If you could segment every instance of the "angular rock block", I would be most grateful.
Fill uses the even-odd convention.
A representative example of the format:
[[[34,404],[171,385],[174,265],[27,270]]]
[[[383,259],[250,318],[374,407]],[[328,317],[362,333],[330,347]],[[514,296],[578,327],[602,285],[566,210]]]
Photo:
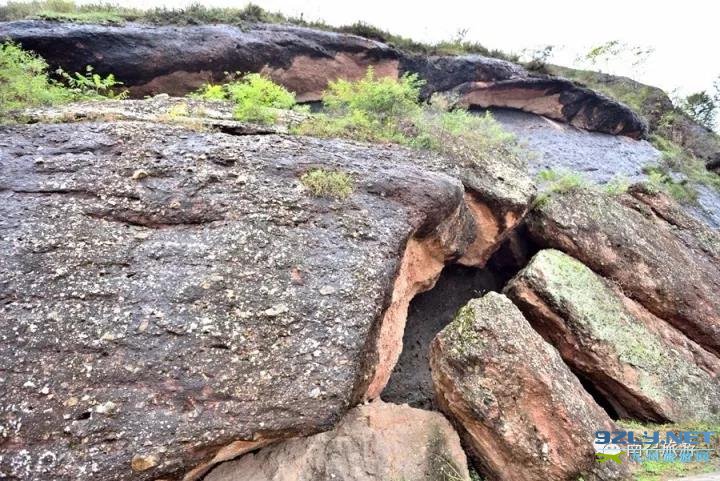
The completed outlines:
[[[468,481],[469,477],[466,457],[460,445],[460,439],[448,421],[439,413],[376,401],[353,409],[333,430],[312,436],[284,441],[233,461],[221,464],[205,477],[205,481],[314,481],[323,480],[346,481],[377,481],[400,480],[432,481],[447,480]]]
[[[657,422],[705,421],[716,422],[720,420],[720,361],[674,328],[622,294],[613,284],[594,273],[579,261],[557,250],[543,250],[507,285],[505,292],[520,308],[533,327],[558,349],[565,362],[596,389],[610,404],[618,416]]]
[[[578,478],[610,480],[623,479],[626,474],[623,467],[611,463],[597,464],[593,443],[594,431],[613,428],[611,420],[584,389],[562,360],[557,351],[532,329],[516,306],[503,294],[489,293],[482,298],[473,300],[460,310],[455,320],[436,336],[431,348],[431,368],[437,400],[441,408],[459,427],[475,463],[492,479],[506,481],[569,480]]]
[[[670,323],[691,339],[716,355],[720,352],[720,236],[709,229],[683,227],[674,224],[671,218],[632,196],[624,195],[619,198],[583,190],[573,190],[569,192],[555,194],[530,213],[527,223],[532,239],[541,246],[558,249],[581,261],[595,272],[617,283],[624,293],[654,314]]]

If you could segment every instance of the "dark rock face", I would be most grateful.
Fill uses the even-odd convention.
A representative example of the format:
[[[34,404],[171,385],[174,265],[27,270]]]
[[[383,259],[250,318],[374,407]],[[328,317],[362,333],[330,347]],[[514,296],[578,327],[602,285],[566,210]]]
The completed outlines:
[[[675,225],[666,221],[647,204],[630,195],[615,198],[593,192],[575,190],[552,196],[545,204],[535,209],[528,218],[528,227],[533,240],[539,245],[559,249],[581,261],[597,273],[616,282],[627,296],[635,300],[655,315],[673,325],[688,337],[716,355],[720,353],[720,293],[720,240],[717,233],[684,217],[685,227],[679,228],[679,210],[675,210]],[[668,219],[671,214],[665,209]]]
[[[308,437],[288,440],[219,466],[206,476],[205,481],[313,481],[326,480],[349,481],[377,481],[400,480],[435,481],[446,479],[461,481],[469,480],[466,456],[461,447],[459,437],[447,420],[439,413],[375,401],[352,409],[334,430]]]
[[[618,416],[624,419],[639,419],[658,422],[705,421],[712,423],[720,419],[720,386],[717,377],[720,372],[720,360],[625,296],[610,282],[602,278],[578,261],[556,250],[542,250],[506,287],[505,292],[523,312],[534,328],[558,349],[563,359],[574,371],[593,384],[595,390],[603,395]]]
[[[460,310],[455,320],[438,334],[431,347],[432,374],[440,408],[459,425],[476,463],[492,479],[513,481],[542,479],[563,481],[577,478],[611,480],[624,479],[628,473],[613,463],[596,464],[592,441],[595,430],[612,429],[612,422],[604,411],[597,405],[564,363],[557,351],[533,330],[516,306],[505,296],[492,292],[479,299],[472,300]]]
[[[461,183],[443,172],[462,177],[458,168],[437,157],[404,149],[377,149],[362,144],[272,135],[239,137],[139,122],[118,121],[104,124],[86,123],[3,127],[0,142],[0,246],[0,361],[2,380],[0,423],[4,426],[0,469],[9,479],[69,481],[91,476],[96,480],[197,478],[213,464],[277,439],[331,428],[355,401],[381,392],[398,354],[407,305],[414,294],[431,286],[445,263],[464,255],[478,231]],[[355,192],[344,202],[315,198],[302,188],[297,177],[314,167],[345,170],[354,180]],[[533,190],[512,189],[499,182],[493,190],[473,190],[478,199],[492,199],[499,218],[507,219],[511,212],[524,212]],[[399,339],[384,334],[400,331]]]
[[[137,97],[157,93],[184,94],[213,79],[222,80],[227,72],[263,72],[296,93],[300,101],[319,100],[329,81],[341,78],[351,80],[361,78],[371,65],[378,76],[397,77],[406,72],[416,72],[427,82],[423,91],[425,96],[467,84],[462,90],[467,104],[485,106],[512,106],[568,122],[581,128],[635,137],[642,137],[647,129],[641,119],[625,106],[566,80],[550,77],[533,77],[522,67],[505,61],[474,55],[451,57],[425,57],[403,53],[385,44],[357,36],[284,25],[257,24],[247,30],[225,25],[213,25],[178,27],[129,24],[122,26],[79,25],[37,21],[19,21],[0,24],[0,38],[9,38],[44,57],[54,67],[61,67],[69,72],[82,71],[86,65],[93,65],[100,74],[116,73]]]
[[[115,73],[138,96],[157,93],[184,94],[213,79],[222,80],[226,72],[259,72],[264,71],[294,90],[302,100],[317,100],[328,81],[339,77],[358,78],[364,75],[368,66],[373,65],[379,74],[397,76],[399,53],[385,44],[355,36],[290,26],[262,25],[246,30],[226,25],[207,25],[182,27],[129,24],[124,26],[83,25],[33,21],[0,24],[0,38],[9,37],[43,56],[54,67],[58,66],[70,72],[81,71],[91,63],[100,74]]]

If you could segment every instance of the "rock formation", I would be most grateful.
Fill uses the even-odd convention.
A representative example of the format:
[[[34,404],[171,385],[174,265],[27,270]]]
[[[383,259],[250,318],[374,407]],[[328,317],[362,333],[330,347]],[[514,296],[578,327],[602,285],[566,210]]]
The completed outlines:
[[[288,440],[217,467],[205,477],[205,481],[282,481],[292,479],[298,481],[334,480],[339,481],[398,480],[436,481],[444,480],[465,481],[469,479],[466,457],[460,445],[459,437],[447,420],[439,413],[377,402],[352,409],[333,430],[305,438]]]
[[[572,257],[555,250],[542,250],[506,287],[505,292],[523,312],[535,329],[557,348],[568,366],[594,386],[609,403],[620,418],[660,422],[702,420],[713,423],[720,418],[720,384],[716,376],[720,373],[720,360],[622,294],[618,289]]]
[[[581,70],[553,65],[549,65],[545,68],[549,73],[572,79],[592,89],[607,92],[614,92],[619,97],[626,97],[634,103],[633,107],[648,122],[650,131],[663,136],[682,146],[696,156],[706,161],[707,167],[720,173],[720,136],[695,121],[675,106],[667,94],[659,88],[644,84],[629,78],[605,73]]]
[[[364,76],[368,67],[373,67],[377,76],[397,77],[408,72],[418,73],[426,82],[424,95],[460,88],[466,104],[486,106],[510,106],[569,122],[586,129],[638,137],[644,136],[647,128],[643,120],[627,107],[594,91],[582,88],[565,79],[532,76],[524,68],[506,61],[475,55],[439,57],[408,54],[376,41],[356,36],[286,25],[257,24],[245,29],[224,25],[206,25],[181,27],[128,24],[123,26],[79,25],[40,21],[19,21],[0,24],[0,38],[9,38],[41,55],[55,68],[60,67],[69,72],[84,71],[85,65],[93,65],[100,74],[116,73],[136,97],[159,93],[182,95],[210,81],[221,81],[227,72],[262,72],[295,93],[300,101],[320,100],[329,80],[342,79],[355,80]]]
[[[473,183],[473,170],[421,152],[307,138],[247,135],[240,137],[141,122],[117,121],[102,123],[39,124],[2,128],[2,251],[2,364],[9,367],[2,396],[3,425],[15,426],[1,461],[2,471],[23,479],[73,479],[94,471],[101,480],[120,480],[132,469],[136,480],[183,475],[193,480],[213,464],[276,439],[330,429],[354,402],[380,394],[399,355],[407,306],[414,294],[431,287],[444,264],[471,251],[484,258],[501,243],[505,228],[495,229],[474,245],[479,225],[512,227],[525,210],[533,190],[529,181],[513,188],[487,178]],[[356,190],[344,203],[315,198],[297,181],[302,172],[319,167],[346,172],[355,182]],[[442,172],[469,179],[466,194],[461,183]],[[463,195],[478,199],[470,207]],[[481,202],[491,198],[492,210]]]
[[[545,116],[587,130],[639,138],[645,135],[647,127],[639,116],[627,116],[627,107],[609,98],[588,89],[580,87],[568,80],[548,77],[538,78],[525,78],[503,80],[488,82],[480,81],[461,84],[453,91],[459,95],[459,105],[466,107],[509,107]]]
[[[614,428],[607,415],[593,400],[563,362],[556,350],[534,331],[511,301],[501,294],[489,293],[482,298],[473,300],[460,310],[455,320],[438,335],[431,346],[431,362],[433,378],[440,407],[460,428],[477,464],[494,479],[512,481],[545,479],[554,481],[576,479],[581,476],[610,480],[623,479],[625,473],[611,463],[596,465],[592,439],[595,431]]]
[[[558,249],[581,261],[597,273],[617,283],[626,295],[639,303],[656,316],[670,323],[701,346],[715,354],[720,354],[720,297],[714,294],[720,291],[720,265],[717,254],[720,241],[716,233],[704,228],[702,234],[695,236],[682,235],[680,230],[653,212],[646,204],[629,195],[617,199],[611,196],[576,189],[551,196],[546,202],[534,210],[528,218],[529,232],[537,244]]]
[[[641,139],[648,132],[645,120],[623,104],[572,80],[530,72],[518,64],[478,55],[432,56],[404,52],[384,43],[356,36],[287,25],[91,25],[31,20],[0,23],[0,38],[10,38],[71,73],[92,64],[100,75],[115,73],[136,97],[161,93],[148,99],[92,101],[11,112],[0,130],[0,478],[15,481],[163,481],[468,480],[470,476],[456,428],[475,468],[491,481],[625,480],[628,466],[595,462],[594,431],[615,428],[611,416],[646,421],[720,422],[720,246],[717,193],[683,207],[650,186],[638,185],[614,196],[599,189],[557,185],[538,196],[533,176],[541,169],[582,167],[592,181],[607,183],[620,172],[642,182],[647,165],[660,163],[660,152]],[[432,151],[292,135],[294,125],[313,113],[285,110],[271,126],[234,121],[232,104],[170,97],[225,78],[225,72],[261,72],[294,91],[301,102],[318,101],[331,80],[361,78],[371,66],[380,78],[415,73],[424,80],[423,100],[441,92],[457,106],[494,111],[541,160],[446,158]],[[421,385],[410,401],[448,415],[385,403],[379,399],[402,355],[404,338],[419,362],[400,363],[413,372],[386,391],[402,403],[408,385]],[[325,197],[304,184],[310,170],[343,175],[351,187],[346,198]],[[683,123],[684,146],[713,165],[714,139]],[[442,274],[444,281],[430,299],[416,332],[406,332],[406,319],[412,298],[432,288]],[[653,129],[661,128],[661,117],[647,116]]]

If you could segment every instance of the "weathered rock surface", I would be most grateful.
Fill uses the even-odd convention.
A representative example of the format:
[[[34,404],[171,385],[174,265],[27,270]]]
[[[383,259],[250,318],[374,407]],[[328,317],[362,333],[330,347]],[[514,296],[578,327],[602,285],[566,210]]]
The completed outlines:
[[[648,142],[599,132],[588,132],[560,122],[556,122],[538,115],[511,109],[500,109],[492,108],[490,113],[507,130],[515,134],[521,145],[531,153],[528,157],[528,166],[533,176],[542,170],[567,171],[580,173],[584,178],[593,183],[604,184],[620,178],[632,182],[638,182],[648,178],[643,171],[644,167],[658,163],[662,154]]]
[[[465,98],[466,103],[485,106],[516,107],[572,123],[583,128],[637,137],[645,134],[646,128],[642,120],[626,106],[563,79],[532,76],[522,67],[505,61],[476,55],[428,57],[405,53],[380,42],[356,36],[285,25],[256,24],[244,29],[226,25],[210,25],[178,27],[131,24],[112,26],[34,21],[18,21],[0,23],[0,38],[10,38],[44,57],[53,68],[60,67],[70,72],[81,71],[91,63],[100,74],[116,73],[135,96],[162,93],[175,95],[184,94],[211,80],[221,81],[227,72],[262,72],[293,91],[301,101],[319,100],[329,81],[341,78],[351,80],[361,78],[369,67],[373,67],[378,76],[396,77],[407,72],[417,72],[426,82],[423,92],[427,97],[434,92],[451,90],[463,84],[473,83]]]
[[[617,198],[593,192],[576,189],[552,196],[528,216],[528,228],[533,240],[541,246],[556,248],[581,261],[597,273],[616,282],[625,294],[642,305],[652,313],[676,327],[688,337],[716,355],[720,353],[720,290],[720,262],[717,254],[720,241],[716,232],[696,225],[698,231],[680,230],[654,213],[648,205],[627,194]]]
[[[568,80],[554,77],[530,77],[489,82],[481,81],[465,83],[455,88],[454,92],[459,95],[458,105],[465,107],[509,107],[545,116],[587,130],[596,131],[635,138],[642,138],[647,132],[647,126],[643,119],[623,105],[605,96],[586,88],[581,87]]]
[[[444,264],[471,250],[485,255],[475,244],[478,218],[486,225],[507,225],[514,212],[518,221],[534,191],[528,179],[517,184],[487,177],[487,172],[511,167],[458,166],[436,156],[406,149],[380,149],[357,143],[271,135],[235,136],[143,122],[116,121],[3,127],[0,143],[0,223],[3,256],[0,260],[0,368],[4,385],[0,393],[2,449],[0,469],[9,479],[65,481],[91,475],[97,480],[197,478],[213,464],[281,438],[330,429],[354,402],[379,395],[399,355],[408,302],[418,292],[431,287]],[[313,197],[297,180],[306,170],[319,167],[347,172],[356,189],[344,202]],[[479,217],[473,209],[484,199],[491,201]],[[469,208],[463,196],[472,195],[478,202]],[[506,232],[494,230],[498,245]]]
[[[460,445],[460,439],[448,421],[439,413],[376,401],[351,410],[334,430],[312,436],[285,441],[228,463],[221,464],[205,477],[205,481],[312,481],[325,480],[348,481],[377,481],[400,480],[435,481],[450,479],[459,481],[469,479],[466,457]]]
[[[586,479],[623,479],[626,473],[614,463],[596,464],[592,441],[594,431],[601,429],[612,429],[612,423],[607,415],[593,400],[563,362],[557,351],[536,333],[509,299],[498,293],[488,293],[482,298],[473,300],[460,310],[455,320],[440,333],[433,342],[431,352],[432,375],[440,406],[460,426],[475,461],[493,480],[571,480],[582,476]]]
[[[660,422],[702,421],[713,422],[720,420],[720,361],[674,328],[622,294],[612,283],[600,277],[574,258],[555,250],[543,250],[506,286],[505,292],[520,308],[533,327],[558,349],[563,359],[575,372],[594,386],[609,403],[620,418]]]

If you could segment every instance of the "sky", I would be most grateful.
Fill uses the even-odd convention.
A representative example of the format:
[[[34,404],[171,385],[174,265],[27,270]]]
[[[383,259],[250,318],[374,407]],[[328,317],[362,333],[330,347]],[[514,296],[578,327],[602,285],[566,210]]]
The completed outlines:
[[[682,95],[711,88],[714,80],[720,76],[720,3],[713,0],[654,1],[640,0],[607,0],[590,2],[557,0],[522,0],[464,1],[456,0],[412,1],[370,0],[352,1],[330,0],[253,0],[257,4],[270,11],[279,11],[289,16],[302,16],[308,20],[323,20],[332,25],[342,25],[363,21],[400,35],[427,42],[432,42],[454,38],[459,30],[466,30],[466,40],[479,42],[489,48],[520,53],[525,49],[533,50],[548,45],[555,45],[552,62],[577,67],[576,59],[593,47],[612,40],[623,42],[627,47],[613,63],[594,66],[605,72],[629,76],[641,81]],[[181,7],[194,2],[207,5],[241,7],[247,2],[227,0],[117,0],[112,3],[141,8],[157,6]],[[652,48],[653,52],[642,65],[633,67],[629,47]],[[97,3],[99,0],[80,0],[76,3]]]

